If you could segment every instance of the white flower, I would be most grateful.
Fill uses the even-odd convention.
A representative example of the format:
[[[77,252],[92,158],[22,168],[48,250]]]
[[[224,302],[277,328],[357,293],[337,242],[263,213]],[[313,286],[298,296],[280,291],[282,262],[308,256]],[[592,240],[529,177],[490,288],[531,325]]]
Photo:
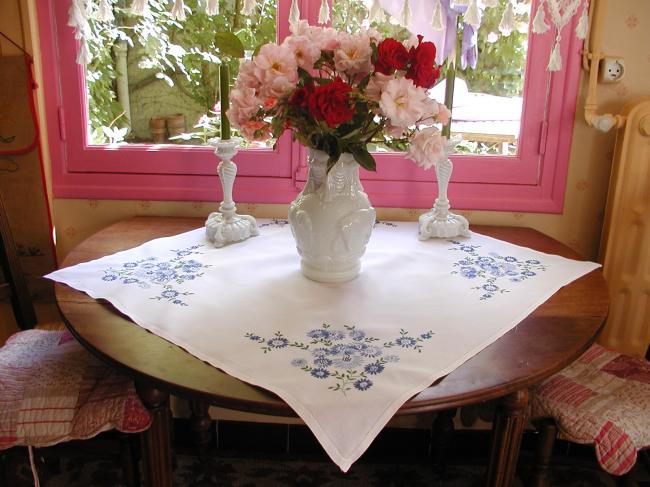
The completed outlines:
[[[286,38],[282,45],[286,47],[292,51],[295,57],[298,66],[306,70],[310,70],[313,69],[314,63],[319,59],[321,52],[319,48],[305,35],[294,35]]]
[[[387,82],[382,92],[379,103],[382,111],[389,119],[392,125],[404,128],[415,125],[423,116],[426,112],[428,105],[429,99],[424,89],[415,86],[411,80],[404,78],[397,78]]]
[[[353,76],[358,74],[365,75],[370,72],[372,67],[371,58],[372,51],[370,45],[370,39],[364,35],[346,35],[340,41],[340,45],[334,52],[334,60],[336,69],[340,72],[343,72]]]
[[[371,100],[375,101],[379,101],[381,97],[382,91],[387,83],[392,79],[396,79],[391,75],[385,75],[376,71],[370,78],[369,82],[365,89],[365,95]]]
[[[413,160],[417,165],[425,169],[429,169],[439,161],[447,158],[447,141],[435,127],[428,127],[416,132],[410,141],[410,145],[407,153],[406,158]]]

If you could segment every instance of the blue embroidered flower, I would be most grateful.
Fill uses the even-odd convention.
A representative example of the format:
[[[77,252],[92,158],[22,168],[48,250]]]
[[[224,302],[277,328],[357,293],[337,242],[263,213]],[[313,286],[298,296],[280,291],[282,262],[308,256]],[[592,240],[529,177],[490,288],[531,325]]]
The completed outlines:
[[[378,377],[389,364],[401,361],[397,354],[383,356],[385,349],[395,347],[420,352],[424,341],[431,339],[434,335],[432,331],[426,331],[411,337],[405,329],[400,330],[398,337],[381,345],[375,344],[379,339],[368,335],[367,332],[345,325],[346,331],[333,330],[325,323],[321,328],[309,330],[305,335],[313,341],[306,343],[285,337],[281,331],[276,332],[274,336],[267,338],[249,332],[244,335],[252,341],[257,342],[264,353],[277,353],[281,349],[297,349],[303,351],[308,358],[302,357],[292,358],[290,364],[318,379],[328,379],[327,383],[330,390],[343,392],[344,396],[348,390],[366,391],[374,384],[368,377],[373,376]],[[338,343],[332,343],[333,338],[338,339]]]
[[[400,346],[404,348],[414,348],[417,344],[417,342],[415,338],[410,337],[406,336],[403,336],[395,340],[395,343]]]
[[[379,374],[383,371],[385,367],[379,363],[373,363],[366,365],[364,368],[365,372],[371,375],[375,375]]]
[[[169,290],[164,291],[160,294],[165,298],[174,298],[180,294],[176,291],[171,289]]]
[[[319,379],[323,379],[327,378],[330,374],[331,373],[327,370],[319,368],[318,368],[311,370],[311,375]]]
[[[502,256],[495,252],[490,252],[486,255],[479,255],[478,250],[480,246],[474,246],[469,250],[468,245],[454,240],[448,240],[453,245],[449,250],[465,252],[462,258],[453,264],[456,269],[451,274],[459,274],[462,278],[484,281],[471,288],[481,292],[480,299],[485,300],[491,298],[497,293],[505,293],[510,291],[502,285],[496,285],[506,281],[512,283],[518,283],[528,278],[534,277],[541,271],[545,271],[546,267],[537,259],[520,260],[512,255]]]
[[[363,379],[359,379],[354,382],[354,387],[359,390],[361,391],[365,391],[369,389],[373,384],[371,380],[362,378]]]
[[[355,330],[350,331],[349,334],[352,339],[356,341],[359,341],[364,339],[366,335],[364,331],[353,329]]]
[[[294,359],[291,361],[291,365],[295,367],[301,368],[307,365],[307,361],[303,359]]]
[[[114,281],[119,278],[116,275],[108,274],[104,276],[103,275],[102,280],[110,282],[110,281]]]
[[[272,348],[282,348],[286,347],[289,343],[289,342],[286,338],[280,337],[274,337],[276,338],[272,338],[267,341],[267,345]]]
[[[134,262],[124,263],[123,266],[125,268],[134,268],[138,266],[138,264]]]
[[[475,268],[471,267],[462,267],[460,271],[461,275],[466,278],[471,279],[475,278],[478,274],[478,272]]]
[[[137,279],[133,278],[127,278],[123,280],[123,283],[126,284],[137,283],[138,281]]]

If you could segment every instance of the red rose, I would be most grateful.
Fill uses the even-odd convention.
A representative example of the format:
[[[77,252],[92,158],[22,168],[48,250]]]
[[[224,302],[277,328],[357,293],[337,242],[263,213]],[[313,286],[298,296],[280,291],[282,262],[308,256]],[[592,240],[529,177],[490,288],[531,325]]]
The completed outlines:
[[[422,36],[418,36],[419,43],[417,47],[412,47],[409,53],[410,61],[410,65],[405,77],[412,80],[416,86],[422,87],[426,89],[433,87],[440,74],[440,68],[435,66],[435,62],[436,50],[435,45],[431,42],[422,42]]]
[[[337,77],[333,82],[324,85],[316,86],[309,95],[308,100],[309,113],[317,120],[324,120],[328,126],[333,128],[343,123],[348,121],[353,117],[354,111],[348,94],[352,91],[352,87]]]
[[[304,87],[296,89],[292,95],[289,100],[289,105],[293,107],[302,108],[308,109],[309,97],[314,88],[311,84]]]
[[[383,74],[388,75],[392,74],[396,69],[401,70],[405,69],[409,61],[409,52],[404,46],[404,45],[392,38],[386,38],[378,45],[377,52],[377,59],[375,63],[375,70]]]

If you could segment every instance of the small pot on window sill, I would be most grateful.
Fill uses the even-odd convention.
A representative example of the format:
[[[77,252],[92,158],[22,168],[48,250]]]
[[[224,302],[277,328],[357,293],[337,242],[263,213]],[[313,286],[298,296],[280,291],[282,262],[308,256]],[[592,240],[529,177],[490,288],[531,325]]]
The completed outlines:
[[[152,117],[149,123],[152,136],[153,142],[157,144],[166,142],[167,128],[167,122],[166,118],[162,117]]]
[[[170,137],[172,137],[180,135],[186,131],[186,122],[185,115],[181,114],[174,114],[167,117],[167,129]]]

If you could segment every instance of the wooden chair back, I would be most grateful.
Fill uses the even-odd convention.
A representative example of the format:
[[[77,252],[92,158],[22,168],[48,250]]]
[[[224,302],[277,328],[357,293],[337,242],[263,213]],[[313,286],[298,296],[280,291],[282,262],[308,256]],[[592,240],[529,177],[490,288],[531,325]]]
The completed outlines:
[[[23,271],[21,267],[17,248],[11,232],[5,206],[0,193],[0,269],[4,278],[4,282],[0,281],[0,300],[10,299],[17,324],[22,330],[33,328],[37,322],[36,315]]]

